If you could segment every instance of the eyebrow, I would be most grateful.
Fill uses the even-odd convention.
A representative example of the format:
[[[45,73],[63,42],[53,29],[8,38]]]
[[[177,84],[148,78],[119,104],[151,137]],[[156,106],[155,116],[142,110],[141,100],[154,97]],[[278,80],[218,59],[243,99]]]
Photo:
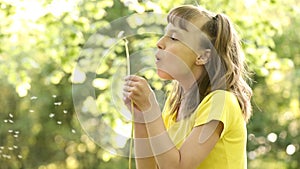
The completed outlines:
[[[182,34],[182,32],[178,31],[178,30],[173,28],[169,29],[168,30],[166,26],[165,30],[165,34],[166,32],[175,33]]]

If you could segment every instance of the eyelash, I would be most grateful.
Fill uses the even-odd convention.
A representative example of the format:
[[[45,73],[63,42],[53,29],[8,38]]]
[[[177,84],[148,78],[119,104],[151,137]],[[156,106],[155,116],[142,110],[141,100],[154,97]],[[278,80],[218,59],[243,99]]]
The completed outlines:
[[[173,41],[178,41],[178,39],[173,36],[169,36],[169,38]]]
[[[170,39],[174,41],[178,41],[179,40],[173,37],[170,37]]]

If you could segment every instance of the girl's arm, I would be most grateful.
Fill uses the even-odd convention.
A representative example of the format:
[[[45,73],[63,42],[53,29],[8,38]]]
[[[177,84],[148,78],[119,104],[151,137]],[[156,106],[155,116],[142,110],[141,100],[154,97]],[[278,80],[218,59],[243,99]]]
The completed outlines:
[[[217,142],[223,130],[223,124],[218,121],[212,121],[194,128],[189,136],[185,140],[180,149],[176,148],[168,135],[164,125],[158,105],[155,99],[154,94],[145,79],[137,76],[130,76],[125,79],[126,83],[124,87],[124,96],[129,99],[133,100],[137,109],[144,111],[145,112],[138,115],[144,115],[145,123],[143,127],[139,126],[135,126],[136,132],[140,132],[139,136],[147,137],[149,141],[146,147],[151,146],[152,153],[155,157],[156,164],[158,165],[159,169],[194,169],[206,158]],[[150,158],[138,161],[139,165],[144,168],[147,167],[148,162],[152,164],[154,158]],[[155,165],[151,168],[155,169]],[[207,136],[203,135],[209,133]]]
[[[194,169],[206,158],[217,142],[223,129],[222,123],[218,121],[212,121],[208,123],[194,128],[191,133],[187,138],[182,145],[180,149],[177,149],[170,140],[168,134],[162,134],[166,132],[162,118],[159,119],[147,124],[148,135],[153,152],[158,165],[160,169]],[[200,137],[203,130],[205,130],[205,133],[212,133],[207,136],[207,140],[205,137],[202,141]],[[150,139],[158,135],[162,137],[156,140],[152,139]],[[166,144],[166,143],[170,145],[165,145],[161,146],[161,144]],[[167,152],[162,153],[161,150],[165,151]],[[171,148],[168,151],[167,147]]]
[[[142,112],[141,112],[136,106],[132,108],[134,109],[132,113],[134,113],[134,145],[136,168],[139,169],[157,169],[157,165],[153,154],[151,148],[150,143],[148,137],[149,137],[147,131]],[[129,97],[124,96],[124,101],[128,108],[132,111],[131,102],[133,101],[128,98]]]
[[[147,139],[148,137],[146,126],[145,124],[139,123],[135,123],[134,126],[134,133],[135,145],[134,143],[135,150],[135,154],[136,168],[139,169],[157,169],[156,167],[156,163],[152,152],[149,140]]]

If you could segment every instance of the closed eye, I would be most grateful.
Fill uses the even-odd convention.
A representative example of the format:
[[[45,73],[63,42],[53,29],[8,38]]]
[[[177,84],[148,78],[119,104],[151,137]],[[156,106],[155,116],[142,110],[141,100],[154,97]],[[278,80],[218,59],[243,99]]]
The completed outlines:
[[[178,41],[179,40],[173,37],[170,37],[170,39],[174,41]]]
[[[173,36],[169,36],[169,38],[173,41],[178,41],[178,39]]]

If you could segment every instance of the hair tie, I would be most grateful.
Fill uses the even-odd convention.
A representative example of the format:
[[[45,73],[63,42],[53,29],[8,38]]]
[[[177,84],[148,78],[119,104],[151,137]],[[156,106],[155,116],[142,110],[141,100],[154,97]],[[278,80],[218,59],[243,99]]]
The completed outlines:
[[[219,20],[218,19],[218,15],[219,14],[215,15],[212,19],[215,21]]]

